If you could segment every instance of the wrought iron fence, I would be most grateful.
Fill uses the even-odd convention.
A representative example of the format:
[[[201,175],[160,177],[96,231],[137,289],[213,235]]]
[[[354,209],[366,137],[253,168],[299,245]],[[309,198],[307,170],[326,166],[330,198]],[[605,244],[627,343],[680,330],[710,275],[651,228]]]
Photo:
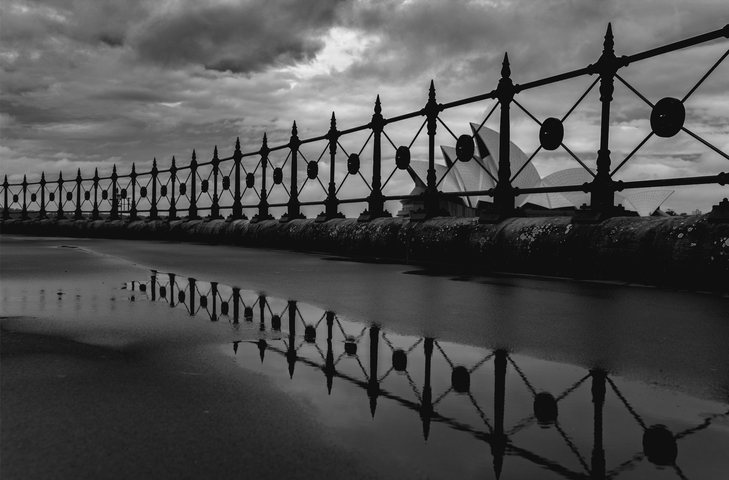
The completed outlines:
[[[256,349],[261,362],[285,362],[291,379],[301,366],[321,372],[328,394],[336,393],[335,382],[341,388],[355,387],[366,395],[371,416],[375,417],[379,402],[419,417],[425,441],[431,436],[431,425],[437,425],[470,436],[490,446],[497,478],[508,459],[518,458],[563,478],[574,479],[617,478],[646,460],[662,468],[674,470],[678,478],[686,478],[679,465],[679,451],[686,439],[727,418],[727,410],[706,414],[699,424],[683,425],[674,433],[664,424],[650,424],[652,412],[632,404],[620,386],[621,380],[602,369],[573,369],[553,394],[546,390],[545,379],[537,377],[514,355],[505,350],[478,349],[478,354],[460,355],[459,346],[430,337],[403,337],[378,326],[357,324],[342,320],[335,312],[218,283],[152,270],[149,280],[127,282],[124,286],[131,301],[149,300],[185,310],[190,316],[233,326],[235,331],[247,324],[248,339],[232,341],[233,354],[238,355],[240,349]],[[604,426],[626,414],[631,433],[641,440],[628,443],[642,445],[642,451],[636,451],[606,463],[606,449],[614,454],[615,438],[606,432]],[[553,458],[556,451],[531,444],[519,432],[537,429],[550,433],[552,442],[563,443],[566,448],[559,459]],[[512,388],[525,393],[528,403],[507,396],[507,376]],[[591,432],[592,445],[575,435],[576,427]]]
[[[654,136],[671,137],[682,131],[728,161],[729,155],[685,126],[685,102],[729,54],[728,49],[681,98],[665,97],[654,103],[617,72],[647,59],[721,38],[729,38],[729,26],[639,53],[619,57],[615,55],[612,28],[608,25],[601,56],[596,62],[578,69],[521,84],[512,82],[508,55],[504,56],[500,79],[496,88],[486,93],[445,103],[437,103],[435,86],[431,80],[427,103],[422,109],[386,118],[378,95],[370,122],[340,131],[333,112],[328,133],[309,138],[300,138],[294,121],[288,143],[269,147],[265,133],[259,150],[243,152],[237,139],[232,155],[220,158],[216,146],[210,159],[198,162],[194,149],[189,164],[178,166],[174,156],[169,167],[159,169],[155,158],[150,171],[137,172],[135,163],[128,174],[119,174],[115,165],[109,175],[99,175],[97,168],[92,177],[83,177],[79,168],[74,179],[65,180],[60,172],[56,180],[47,180],[44,171],[38,181],[10,183],[6,175],[2,184],[3,219],[10,218],[13,209],[25,220],[33,210],[39,217],[110,218],[188,218],[221,218],[225,211],[230,219],[245,219],[248,211],[254,222],[273,218],[269,209],[276,207],[287,209],[280,221],[302,218],[302,206],[323,206],[324,210],[316,219],[320,221],[341,217],[339,205],[364,202],[368,205],[359,218],[363,221],[390,215],[384,208],[387,200],[416,200],[421,208],[411,218],[426,218],[446,214],[443,201],[480,196],[492,197],[493,203],[483,220],[492,221],[517,214],[515,199],[520,195],[568,192],[590,193],[590,207],[586,212],[600,217],[620,214],[620,208],[615,206],[615,192],[636,188],[729,183],[729,173],[724,172],[711,175],[630,181],[615,180],[613,176]],[[610,154],[609,131],[615,79],[653,109],[650,116],[651,132],[614,167]],[[599,82],[601,107],[599,144],[595,172],[564,143],[564,122]],[[456,141],[455,156],[461,162],[475,161],[492,178],[495,187],[484,190],[446,192],[438,189],[454,164],[438,177],[435,166],[436,134],[439,124]],[[592,181],[577,185],[517,187],[514,183],[541,150],[563,150],[591,175]],[[516,98],[520,93],[582,76],[597,76],[587,89],[561,117],[537,118]],[[395,173],[410,167],[411,149],[424,129],[427,136],[428,167],[425,191],[421,194],[387,195],[382,191]],[[510,157],[510,110],[513,104],[539,125],[539,146],[516,171],[512,172]],[[496,177],[475,155],[475,137],[498,107],[500,111],[498,168]],[[454,108],[494,100],[493,106],[473,134],[457,136],[443,119],[443,112]],[[411,141],[398,145],[391,138],[386,127],[420,117],[425,117]],[[349,177],[359,177],[370,193],[365,197],[338,198]],[[322,199],[302,202],[299,197],[308,182],[317,182],[324,193]],[[369,182],[361,170],[367,146],[371,147],[371,177]],[[308,145],[323,146],[318,158],[307,158],[302,148]],[[328,185],[323,184],[319,165],[326,154],[328,158]],[[394,158],[391,172],[383,182],[383,157]],[[361,144],[344,148],[344,139],[354,138],[359,133],[366,138]],[[273,190],[283,190],[286,201],[269,202]],[[300,183],[299,161],[305,162],[306,179]],[[338,182],[334,171],[346,165],[346,175]],[[382,154],[389,145],[394,153]]]

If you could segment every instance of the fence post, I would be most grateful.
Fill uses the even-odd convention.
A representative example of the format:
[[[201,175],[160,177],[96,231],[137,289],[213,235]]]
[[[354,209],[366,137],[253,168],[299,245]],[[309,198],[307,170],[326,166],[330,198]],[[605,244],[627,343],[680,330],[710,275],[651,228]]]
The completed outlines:
[[[152,301],[156,301],[157,297],[156,298],[157,292],[157,274],[158,272],[156,270],[152,270],[152,273],[150,279],[150,298]]]
[[[437,181],[435,169],[435,138],[437,126],[437,119],[439,111],[438,105],[436,101],[435,89],[433,80],[431,80],[429,91],[429,98],[426,106],[427,118],[427,127],[429,155],[429,166],[427,174],[427,182],[425,203],[426,211],[426,216],[431,217],[437,215],[438,203],[436,181]]]
[[[384,197],[381,190],[381,136],[385,123],[386,123],[381,113],[381,104],[379,95],[377,95],[374,108],[374,113],[370,124],[373,132],[373,168],[371,192],[368,198],[368,208],[359,216],[358,221],[368,221],[379,217],[390,216],[389,212],[384,210]]]
[[[188,279],[190,297],[189,299],[189,303],[190,315],[193,316],[195,315],[195,301],[196,281],[194,278],[190,277]]]
[[[493,463],[496,478],[500,477],[503,466],[503,462],[506,448],[507,438],[504,432],[505,392],[505,385],[507,362],[507,354],[505,350],[496,350],[494,360],[494,423],[493,440],[491,444]]]
[[[168,274],[169,281],[170,291],[169,295],[170,307],[174,307],[175,305],[175,296],[174,298],[175,291],[174,289],[176,285],[176,279],[175,281],[176,276],[173,272]]]
[[[234,165],[234,201],[233,203],[231,219],[239,219],[243,218],[240,183],[240,175],[242,156],[239,137],[236,137],[235,150],[233,155]]]
[[[333,383],[333,379],[336,372],[335,365],[332,342],[333,332],[333,326],[335,313],[331,311],[326,311],[327,335],[327,350],[325,358],[324,371],[326,378],[328,394],[331,394]]]
[[[424,341],[424,382],[420,412],[424,439],[427,440],[429,435],[432,415],[432,388],[431,384],[432,370],[432,358],[434,343],[434,338],[426,337]]]
[[[65,218],[63,207],[64,202],[66,201],[63,195],[63,187],[64,181],[62,176],[62,172],[59,171],[59,174],[57,182],[58,184],[58,196],[57,215],[57,219]],[[7,178],[6,181],[7,183]]]
[[[591,458],[591,471],[595,478],[604,478],[605,472],[605,454],[603,444],[603,412],[606,388],[606,373],[601,370],[593,370],[590,372],[592,379],[591,389],[593,406],[593,448]]]
[[[21,218],[23,219],[28,219],[27,204],[26,197],[28,184],[27,183],[26,175],[24,173],[22,184],[22,207]]]
[[[240,292],[240,287],[233,287],[232,289],[233,295],[232,293],[233,309],[233,323],[238,325],[239,321],[239,314]]]
[[[337,211],[338,205],[338,200],[336,196],[335,169],[337,146],[339,135],[336,125],[335,112],[332,112],[330,124],[330,129],[327,135],[329,142],[330,166],[329,172],[330,176],[328,187],[328,194],[325,203],[325,212],[317,217],[316,221],[321,222],[335,218],[344,218],[344,215]]]
[[[9,189],[9,185],[7,175],[4,176],[3,187],[4,191],[3,196],[3,208],[2,219],[9,219],[10,216],[9,211],[8,197]]]
[[[156,160],[156,156],[153,161],[151,172],[152,192],[149,219],[158,219],[157,198],[157,185],[158,169]]]
[[[77,171],[76,182],[76,198],[75,219],[82,219],[81,199],[82,177],[81,178],[80,167]]]
[[[133,162],[132,169],[130,175],[132,189],[131,202],[129,213],[130,220],[137,220],[136,190],[136,181],[137,175],[135,165]]]
[[[110,215],[110,220],[117,220],[119,217],[119,206],[117,190],[118,190],[118,176],[117,171],[115,163],[112,170],[111,179],[112,183],[111,184],[112,195]]]
[[[190,167],[191,173],[190,175],[191,183],[190,206],[189,204],[188,217],[190,219],[194,219],[198,218],[196,184],[197,168],[196,153],[193,149],[192,156]]]
[[[497,87],[497,97],[499,101],[500,111],[499,156],[498,181],[494,193],[494,204],[496,216],[491,218],[493,222],[513,215],[515,211],[515,193],[510,181],[511,174],[510,163],[510,105],[515,92],[514,86],[510,77],[511,73],[508,54],[505,54],[501,71],[501,78]],[[490,219],[482,217],[482,222]]]
[[[614,206],[614,193],[613,182],[609,172],[611,163],[609,145],[610,107],[614,90],[614,77],[620,64],[614,53],[614,40],[611,26],[609,22],[604,39],[602,55],[595,65],[600,76],[601,125],[599,149],[597,155],[597,173],[591,185],[591,207],[593,220],[598,220],[605,215],[609,215],[617,210]]]
[[[176,175],[177,169],[175,156],[173,156],[170,169],[171,192],[169,214],[169,220],[173,220],[176,219],[177,210],[176,209],[175,189]]]
[[[210,282],[211,287],[212,307],[212,311],[210,316],[210,320],[214,322],[218,320],[217,313],[217,308],[218,286],[218,282]]]
[[[416,220],[431,218],[435,216],[447,216],[449,212],[439,208],[439,194],[437,188],[437,178],[435,168],[435,137],[437,129],[437,125],[438,115],[441,110],[436,100],[435,89],[433,80],[431,80],[429,90],[428,101],[424,109],[427,120],[428,148],[428,168],[426,182],[426,189],[423,196],[424,204],[424,211],[411,214],[411,219]]]
[[[94,200],[92,214],[92,219],[96,220],[99,218],[98,199],[98,185],[99,179],[98,172],[98,168],[95,168],[95,171],[93,179],[94,196]]]
[[[41,174],[40,187],[40,191],[41,195],[40,202],[39,218],[46,218],[45,197],[45,192],[46,184],[45,175],[43,171]]]
[[[258,297],[259,303],[259,312],[260,318],[259,325],[260,331],[264,331],[265,329],[265,316],[266,300],[266,296],[262,294]]]
[[[377,400],[380,393],[378,369],[379,345],[380,329],[378,326],[374,325],[369,328],[370,349],[369,366],[370,367],[369,371],[367,387],[367,393],[369,398],[370,410],[372,416],[374,419],[377,404]]]
[[[287,212],[280,219],[281,222],[287,222],[295,219],[306,218],[301,214],[300,207],[300,203],[298,199],[298,180],[297,176],[298,162],[298,150],[301,143],[298,136],[296,122],[294,121],[292,128],[292,132],[289,143],[289,147],[291,151],[290,183],[289,200],[287,204]]]
[[[217,144],[214,148],[213,158],[211,162],[213,170],[213,193],[210,218],[215,219],[220,218],[219,211],[218,184],[219,159],[218,155]]]
[[[258,208],[258,212],[251,220],[252,223],[256,223],[263,220],[273,219],[268,210],[269,206],[267,200],[266,173],[268,161],[268,155],[270,150],[267,144],[267,136],[264,131],[262,145],[259,151],[261,157],[260,161],[261,165],[261,190]]]
[[[291,378],[293,377],[295,363],[297,359],[297,355],[295,347],[296,341],[296,301],[289,300],[288,303],[289,329],[288,349],[286,354],[288,366],[288,370]]]

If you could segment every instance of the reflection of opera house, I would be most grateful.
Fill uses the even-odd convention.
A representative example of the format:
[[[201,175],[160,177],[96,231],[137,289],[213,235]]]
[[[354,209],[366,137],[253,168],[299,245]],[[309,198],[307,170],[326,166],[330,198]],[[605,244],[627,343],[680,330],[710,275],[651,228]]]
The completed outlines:
[[[498,176],[499,140],[499,133],[486,127],[470,123],[477,149],[473,160],[468,162],[457,161],[454,147],[441,147],[446,165],[435,164],[437,178],[440,179],[448,172],[439,189],[445,192],[483,191],[495,187]],[[523,188],[580,185],[592,181],[592,176],[582,167],[573,168],[557,171],[542,178],[534,166],[530,163],[524,166],[528,159],[524,152],[512,142],[510,146],[510,158],[512,175],[523,168],[513,182],[514,187]],[[578,192],[547,193],[523,195],[516,197],[516,206],[524,209],[541,210],[568,210],[580,208],[584,204],[590,204],[590,193]],[[627,192],[615,192],[615,203],[642,216],[648,216],[656,212],[659,208],[673,192],[672,190],[634,190]],[[489,196],[472,196],[441,203],[441,207],[448,209],[453,216],[467,216],[476,215],[476,208],[479,201],[492,202]],[[407,169],[416,185],[412,194],[419,194],[425,190],[428,165],[426,161],[413,161]],[[422,207],[422,199],[402,201],[403,208],[398,215],[406,216]]]

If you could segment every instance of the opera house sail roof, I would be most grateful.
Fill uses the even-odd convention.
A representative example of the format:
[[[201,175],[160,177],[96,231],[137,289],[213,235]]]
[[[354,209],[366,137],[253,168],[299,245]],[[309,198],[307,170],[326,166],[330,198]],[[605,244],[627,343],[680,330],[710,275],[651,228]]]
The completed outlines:
[[[440,163],[435,164],[436,175],[438,179],[447,176],[440,185],[441,191],[452,192],[481,191],[495,187],[498,176],[499,132],[484,126],[470,123],[476,146],[476,153],[470,162],[457,161],[455,146],[440,146],[445,165]],[[532,163],[527,163],[529,157],[517,146],[510,141],[510,158],[512,175],[522,170],[513,181],[513,186],[521,188],[579,185],[593,181],[590,173],[580,167],[561,170],[542,177]],[[642,190],[615,192],[615,203],[620,204],[628,210],[636,211],[640,216],[650,216],[672,195],[673,190]],[[591,202],[589,193],[579,192],[561,192],[521,195],[516,198],[516,206],[522,206],[528,203],[550,209],[570,207],[578,208]],[[413,160],[407,170],[415,184],[415,188],[412,193],[417,194],[425,190],[428,165],[427,161]],[[491,197],[485,196],[462,197],[468,207],[475,207],[480,200],[491,202]],[[407,200],[402,204],[406,211]]]

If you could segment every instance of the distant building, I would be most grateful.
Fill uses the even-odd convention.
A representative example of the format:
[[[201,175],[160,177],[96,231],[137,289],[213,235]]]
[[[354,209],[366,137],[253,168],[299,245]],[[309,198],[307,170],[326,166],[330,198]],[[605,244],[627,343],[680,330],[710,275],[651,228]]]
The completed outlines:
[[[445,164],[435,164],[437,179],[448,173],[439,188],[446,192],[481,191],[495,187],[498,176],[499,133],[487,127],[470,123],[476,144],[476,153],[470,162],[461,162],[457,160],[454,146],[440,146]],[[580,167],[557,171],[542,178],[532,163],[527,164],[528,158],[524,152],[510,141],[510,160],[512,176],[521,170],[512,186],[523,188],[575,185],[591,182],[593,178],[586,170]],[[590,203],[590,194],[582,192],[564,192],[521,195],[516,198],[516,207],[536,207],[536,209],[575,209]],[[641,216],[650,216],[673,194],[673,190],[654,190],[640,189],[615,193],[615,204],[621,204],[627,210],[635,211]],[[441,203],[441,207],[447,209],[453,216],[471,216],[476,214],[476,207],[479,201],[492,202],[491,196],[474,196],[452,199]],[[426,161],[412,160],[407,170],[416,186],[410,194],[419,194],[425,191],[428,165]],[[405,216],[422,208],[422,199],[402,200],[402,209],[397,215]]]

